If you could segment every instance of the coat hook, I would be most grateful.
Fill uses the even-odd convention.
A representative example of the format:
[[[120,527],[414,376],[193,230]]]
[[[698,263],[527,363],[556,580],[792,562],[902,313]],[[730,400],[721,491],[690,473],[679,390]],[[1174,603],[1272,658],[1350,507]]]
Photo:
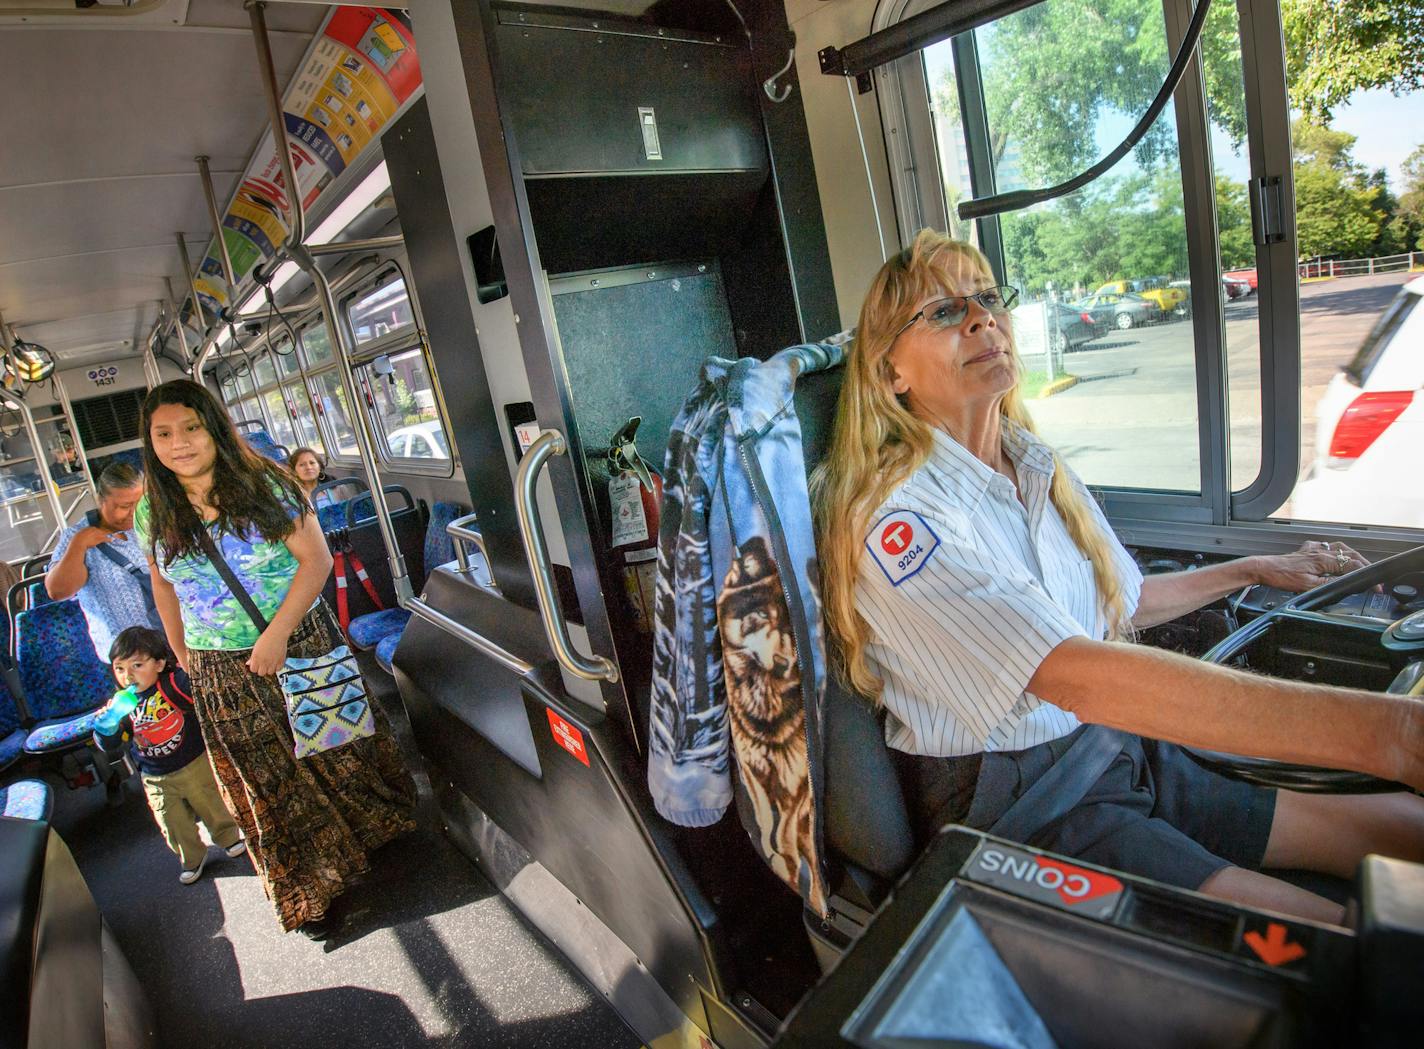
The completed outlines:
[[[776,90],[775,83],[778,79],[790,71],[794,63],[794,49],[789,49],[787,60],[783,67],[763,82],[763,89],[769,99],[776,103],[784,103],[792,92],[792,85],[788,83],[781,88],[779,92]]]

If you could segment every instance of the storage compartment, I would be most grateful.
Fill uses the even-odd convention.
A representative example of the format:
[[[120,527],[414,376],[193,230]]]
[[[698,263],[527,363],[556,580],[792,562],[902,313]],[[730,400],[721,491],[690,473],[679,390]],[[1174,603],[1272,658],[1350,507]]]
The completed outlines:
[[[744,240],[769,173],[767,148],[745,41],[595,15],[553,14],[546,9],[498,8],[496,34],[504,120],[510,127],[545,271],[566,273],[660,259],[705,257],[735,250]]]

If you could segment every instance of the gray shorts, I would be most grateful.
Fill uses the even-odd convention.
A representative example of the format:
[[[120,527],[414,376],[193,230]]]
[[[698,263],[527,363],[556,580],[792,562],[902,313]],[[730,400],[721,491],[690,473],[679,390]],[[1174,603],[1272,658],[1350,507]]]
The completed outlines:
[[[1132,736],[1115,760],[1073,809],[1029,838],[1028,845],[1183,888],[1198,889],[1213,873],[1229,865],[1257,871],[1261,867],[1274,815],[1276,791],[1229,779],[1199,766],[1175,745]],[[903,756],[901,768],[919,831],[923,836],[949,823],[965,823],[972,802],[977,822],[983,830],[1046,771],[1076,738],[1081,729],[1066,737],[1022,751],[946,759]]]

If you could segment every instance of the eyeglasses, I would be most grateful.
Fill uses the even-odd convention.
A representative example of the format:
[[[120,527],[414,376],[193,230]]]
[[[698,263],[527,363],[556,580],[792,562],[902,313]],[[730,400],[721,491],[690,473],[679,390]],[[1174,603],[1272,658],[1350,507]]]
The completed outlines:
[[[1007,315],[1017,303],[1019,296],[1018,290],[1009,286],[998,286],[985,289],[968,296],[951,296],[932,302],[920,310],[896,334],[896,338],[922,318],[933,328],[942,329],[953,327],[962,323],[968,315],[969,303],[972,299],[993,315]]]

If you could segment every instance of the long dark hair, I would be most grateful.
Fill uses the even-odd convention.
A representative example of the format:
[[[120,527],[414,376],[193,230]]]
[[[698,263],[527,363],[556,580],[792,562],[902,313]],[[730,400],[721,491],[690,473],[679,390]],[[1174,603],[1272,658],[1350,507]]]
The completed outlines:
[[[218,528],[230,534],[248,536],[254,531],[269,543],[283,540],[295,530],[291,509],[310,512],[307,497],[294,476],[283,466],[253,451],[240,437],[219,403],[207,389],[194,381],[180,379],[167,382],[152,389],[143,403],[140,420],[152,556],[162,549],[165,566],[175,559],[200,553],[204,526],[176,476],[156,457],[151,434],[152,415],[163,405],[180,405],[193,409],[215,444],[216,456],[208,502],[217,512]]]

